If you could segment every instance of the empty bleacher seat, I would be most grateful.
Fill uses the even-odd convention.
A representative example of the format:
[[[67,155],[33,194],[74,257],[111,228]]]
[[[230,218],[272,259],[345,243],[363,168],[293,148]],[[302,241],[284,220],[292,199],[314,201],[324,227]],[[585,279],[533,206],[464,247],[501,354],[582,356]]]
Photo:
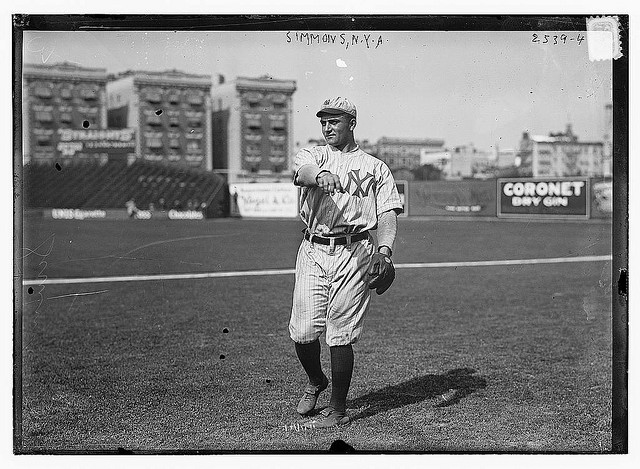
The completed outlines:
[[[127,200],[134,199],[138,207],[145,208],[152,204],[159,210],[162,206],[168,209],[175,207],[177,201],[184,207],[187,201],[191,200],[194,209],[202,203],[212,204],[212,197],[225,198],[226,184],[222,177],[204,170],[174,167],[159,163],[144,161],[137,161],[128,166],[123,162],[114,162],[110,161],[102,165],[96,162],[75,162],[61,166],[57,169],[54,163],[48,164],[39,164],[31,163],[23,165],[23,191],[25,208],[123,208]],[[227,213],[223,202],[217,201],[215,210],[216,216],[223,216]]]

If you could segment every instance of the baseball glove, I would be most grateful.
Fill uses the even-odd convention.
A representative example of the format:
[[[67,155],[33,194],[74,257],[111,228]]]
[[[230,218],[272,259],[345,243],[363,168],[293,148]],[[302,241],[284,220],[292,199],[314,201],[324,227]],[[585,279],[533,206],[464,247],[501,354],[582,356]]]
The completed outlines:
[[[391,285],[395,278],[395,269],[390,257],[377,251],[372,256],[371,260],[369,264],[367,273],[369,281],[369,289],[376,289],[376,293],[379,295],[383,294]]]

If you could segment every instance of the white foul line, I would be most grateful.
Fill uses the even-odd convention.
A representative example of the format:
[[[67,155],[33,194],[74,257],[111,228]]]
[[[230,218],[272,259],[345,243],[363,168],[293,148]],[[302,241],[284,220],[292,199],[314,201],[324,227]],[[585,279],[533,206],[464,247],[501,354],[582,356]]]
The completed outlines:
[[[295,269],[267,269],[263,270],[216,272],[173,274],[137,275],[127,276],[96,277],[82,278],[61,278],[31,279],[23,280],[23,285],[42,285],[65,284],[122,282],[156,281],[190,279],[200,279],[257,276],[286,275],[295,273]],[[533,259],[474,261],[395,264],[397,269],[424,268],[439,268],[462,267],[491,266],[526,265],[608,261],[612,260],[612,255],[604,255],[600,256],[591,256]]]
[[[471,261],[469,262],[450,262],[428,263],[395,264],[395,268],[432,268],[455,267],[495,266],[523,265],[544,264],[567,263],[589,262],[602,261],[608,261],[612,260],[612,255],[604,255],[602,256],[589,256],[575,257],[553,258],[530,259],[510,260]]]

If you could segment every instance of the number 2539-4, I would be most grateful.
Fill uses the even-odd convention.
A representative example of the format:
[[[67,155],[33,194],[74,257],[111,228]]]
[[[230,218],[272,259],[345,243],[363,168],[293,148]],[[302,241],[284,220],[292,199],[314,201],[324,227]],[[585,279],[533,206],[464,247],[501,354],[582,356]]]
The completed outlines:
[[[544,34],[532,33],[532,38],[531,42],[539,44],[553,44],[551,45],[564,44],[575,42],[580,46],[586,37],[582,34],[578,33],[575,37],[563,33],[559,34]]]

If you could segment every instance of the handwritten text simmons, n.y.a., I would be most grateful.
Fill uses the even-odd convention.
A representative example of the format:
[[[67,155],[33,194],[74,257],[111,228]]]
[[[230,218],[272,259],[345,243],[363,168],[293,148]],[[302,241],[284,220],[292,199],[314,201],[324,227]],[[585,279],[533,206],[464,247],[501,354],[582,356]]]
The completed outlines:
[[[350,47],[365,47],[368,49],[376,49],[384,44],[385,40],[381,34],[365,33],[358,34],[350,33],[321,33],[290,31],[286,31],[286,43],[297,43],[307,45],[336,45],[341,46],[347,49]]]

